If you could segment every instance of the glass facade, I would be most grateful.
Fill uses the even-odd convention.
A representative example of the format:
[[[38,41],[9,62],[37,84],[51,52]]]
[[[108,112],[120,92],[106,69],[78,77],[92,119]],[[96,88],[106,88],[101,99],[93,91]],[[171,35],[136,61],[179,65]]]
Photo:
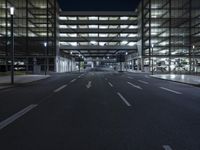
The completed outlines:
[[[20,68],[27,71],[33,71],[35,66],[39,66],[44,71],[45,59],[45,52],[47,52],[48,62],[48,69],[52,71],[55,69],[54,60],[56,55],[57,39],[57,30],[58,11],[57,13],[58,8],[57,1],[53,0],[0,0],[0,60],[1,70],[9,70],[10,66],[10,53],[11,49],[10,47],[11,23],[10,25],[11,18],[9,8],[14,7],[15,8],[14,19],[14,25],[15,59],[15,67]],[[47,47],[45,48],[43,43],[47,43]]]
[[[88,58],[89,60],[101,58],[115,59],[118,53],[122,53],[126,54],[126,68],[136,70],[151,71],[155,73],[200,73],[200,0],[141,0],[137,10],[130,12],[84,12],[58,11],[60,10],[56,0],[0,0],[0,71],[10,71],[11,31],[11,18],[9,9],[12,5],[15,9],[14,20],[15,56],[15,66],[20,69],[28,71],[40,70],[44,70],[46,64],[45,60],[47,55],[48,70],[53,71],[59,71],[59,66],[62,65],[62,71],[68,70],[65,66],[72,66],[72,57],[78,58],[82,56],[82,58]],[[47,48],[43,45],[47,42]],[[68,65],[70,61],[71,65]]]
[[[136,44],[138,35],[137,28],[137,14],[133,12],[62,12],[59,17],[60,39],[60,46],[61,50],[69,54],[70,52],[77,56],[81,55],[84,57],[89,59],[94,58],[94,59],[99,58],[115,58],[117,53],[120,52],[126,53],[127,52],[131,53],[136,52]]]
[[[200,10],[199,12],[200,4],[200,0],[142,0],[138,8],[139,16],[138,14],[139,25],[138,27],[140,43],[141,47],[139,48],[141,59],[139,60],[141,65],[141,69],[148,70],[158,73],[195,73],[200,72],[200,42],[199,44],[200,36],[200,30],[199,26],[200,20]]]

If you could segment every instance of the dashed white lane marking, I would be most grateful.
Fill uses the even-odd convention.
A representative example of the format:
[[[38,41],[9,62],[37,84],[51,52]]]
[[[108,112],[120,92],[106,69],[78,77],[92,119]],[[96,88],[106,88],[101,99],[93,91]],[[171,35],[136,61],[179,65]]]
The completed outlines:
[[[174,150],[168,145],[163,145],[162,148],[163,146],[164,150]]]
[[[164,89],[163,90],[171,92],[177,94],[181,95],[183,93],[173,90],[163,87],[160,87],[160,89]]]
[[[90,80],[86,86],[86,88],[89,88],[87,89],[91,88],[92,84],[92,82]]]
[[[112,88],[113,86],[113,84],[109,82],[108,83]]]
[[[135,79],[132,77],[126,77],[129,79]]]
[[[131,104],[123,97],[121,93],[118,92],[117,94],[128,107],[131,107]]]
[[[147,82],[142,80],[138,80],[139,82],[145,84],[150,84]]]
[[[0,123],[0,130],[1,130],[13,122],[27,113],[31,110],[35,108],[36,107],[38,106],[35,104],[31,104],[33,105],[30,105],[22,110],[13,115],[5,120],[1,122]]]
[[[70,81],[72,83],[76,81],[76,79],[74,79]]]
[[[59,89],[54,90],[54,93],[56,93],[60,91],[66,87],[68,86],[66,85],[64,85],[58,88]]]
[[[138,89],[142,90],[143,89],[139,86],[129,82],[127,82],[128,84]]]

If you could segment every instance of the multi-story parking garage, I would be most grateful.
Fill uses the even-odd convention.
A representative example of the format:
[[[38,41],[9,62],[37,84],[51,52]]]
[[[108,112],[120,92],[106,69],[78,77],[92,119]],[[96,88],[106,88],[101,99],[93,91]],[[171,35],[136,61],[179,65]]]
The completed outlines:
[[[200,1],[196,0],[143,0],[138,7],[138,16],[139,24],[138,28],[139,36],[139,41],[140,49],[138,49],[139,55],[139,60],[137,57],[136,60],[138,60],[142,70],[155,72],[160,73],[195,73],[200,72],[200,57],[199,53],[200,27],[199,29],[200,19],[199,20],[200,12],[199,10],[200,6]]]
[[[1,0],[0,3],[0,62],[2,72],[10,69],[10,20],[9,7],[15,6],[14,24],[15,46],[15,66],[24,70],[34,72],[39,72],[44,70],[46,65],[49,71],[62,72],[76,70],[75,61],[89,61],[94,63],[101,62],[116,63],[118,54],[122,55],[126,55],[126,63],[123,64],[125,68],[133,70],[150,71],[158,73],[186,73],[199,72],[199,18],[200,13],[198,9],[200,4],[198,0],[142,0],[136,10],[131,12],[76,12],[60,11],[59,6],[56,0],[30,1],[32,0]]]

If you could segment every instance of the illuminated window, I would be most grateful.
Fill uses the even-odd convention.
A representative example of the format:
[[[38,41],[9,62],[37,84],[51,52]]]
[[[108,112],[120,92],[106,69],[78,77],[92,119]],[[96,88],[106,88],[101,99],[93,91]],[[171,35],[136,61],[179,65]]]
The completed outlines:
[[[123,41],[122,40],[121,45],[125,45],[128,44],[128,41]]]
[[[67,20],[67,17],[60,16],[59,19],[62,20]]]
[[[70,42],[70,45],[73,46],[78,46],[78,43],[76,42]]]
[[[101,46],[105,46],[106,44],[106,42],[99,42],[100,47]]]
[[[68,17],[68,20],[73,20],[71,21],[77,20],[77,17]]]
[[[132,25],[131,26],[130,24],[129,29],[137,29],[139,27]]]
[[[94,16],[92,16],[88,18],[90,19],[88,20],[98,20],[98,17]]]
[[[129,35],[126,33],[122,33],[121,32],[120,37],[127,37]]]
[[[97,29],[98,27],[98,25],[89,25],[89,28],[93,29]]]
[[[68,35],[64,33],[60,33],[60,37],[67,37]]]
[[[81,38],[82,37],[88,37],[88,34],[79,34]]]
[[[77,37],[77,34],[68,34],[69,37]]]
[[[99,20],[108,20],[108,17],[99,17]]]
[[[87,25],[79,25],[80,30],[81,29],[85,29],[88,28]]]
[[[96,33],[91,33],[90,32],[89,37],[98,37],[98,34]]]
[[[118,20],[120,18],[118,17],[109,17],[109,20]]]
[[[99,34],[99,37],[108,37],[108,34]]]
[[[109,28],[112,29],[117,29],[118,27],[118,25],[110,25]]]
[[[72,29],[77,29],[77,25],[69,25],[68,27]]]
[[[135,34],[128,34],[128,37],[137,37],[139,35]]]
[[[120,20],[128,20],[130,18],[125,16],[124,17],[120,17]]]
[[[109,34],[109,37],[117,37],[118,34]]]
[[[123,29],[128,28],[128,25],[120,25],[120,28]]]
[[[67,27],[67,25],[59,25],[59,28],[64,29],[68,28]]]
[[[89,42],[93,45],[98,45],[98,42],[94,41]]]
[[[134,42],[129,42],[128,44],[129,46],[133,46],[137,44]]]
[[[77,19],[82,20],[88,20],[88,18],[86,17],[80,17]]]
[[[108,29],[108,25],[100,25],[99,28],[102,29]]]

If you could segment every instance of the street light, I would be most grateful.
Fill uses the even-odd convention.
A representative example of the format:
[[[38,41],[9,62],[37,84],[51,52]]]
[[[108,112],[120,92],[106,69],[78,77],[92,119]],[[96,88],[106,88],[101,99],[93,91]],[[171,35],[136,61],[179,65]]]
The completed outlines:
[[[193,56],[192,54],[193,58],[193,70],[195,73],[195,54],[194,56],[195,45],[192,46],[192,50]]]
[[[47,42],[44,42],[45,52],[45,75],[47,75]]]
[[[152,76],[154,74],[153,70],[154,68],[153,61],[153,57],[152,58]],[[151,56],[153,56],[153,51],[154,45],[154,44],[151,45],[152,51]]]
[[[15,11],[14,7],[10,7],[11,22],[11,84],[14,84],[14,32],[13,34],[14,30],[14,24],[13,26],[14,22],[13,19],[14,21],[14,11]]]

